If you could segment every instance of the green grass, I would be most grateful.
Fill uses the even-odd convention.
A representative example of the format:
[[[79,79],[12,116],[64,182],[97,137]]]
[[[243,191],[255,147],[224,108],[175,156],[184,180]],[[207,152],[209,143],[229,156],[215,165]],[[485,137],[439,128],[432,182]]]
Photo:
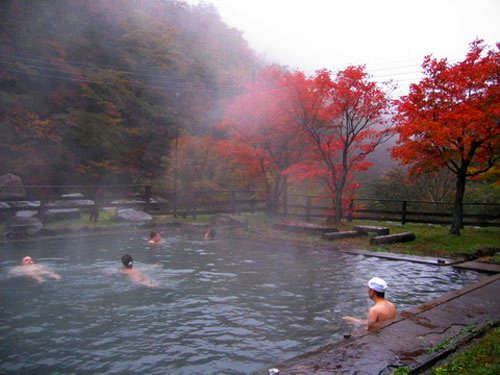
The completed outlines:
[[[392,373],[392,375],[410,375],[411,373],[409,368],[407,367],[402,367],[395,369]]]
[[[457,374],[472,375],[481,375],[500,374],[500,328],[496,328],[491,332],[472,345],[469,349],[453,356],[451,362],[447,364],[438,367],[433,370],[433,375]]]
[[[407,224],[404,226],[395,223],[381,222],[355,222],[347,225],[348,229],[361,224],[389,227],[391,233],[409,232],[413,232],[416,237],[415,241],[381,246],[374,246],[369,248],[376,251],[389,251],[410,254],[440,256],[467,254],[472,254],[479,250],[486,248],[495,248],[500,249],[500,228],[479,228],[467,227],[462,230],[460,236],[457,236],[449,234],[449,226],[422,224]]]

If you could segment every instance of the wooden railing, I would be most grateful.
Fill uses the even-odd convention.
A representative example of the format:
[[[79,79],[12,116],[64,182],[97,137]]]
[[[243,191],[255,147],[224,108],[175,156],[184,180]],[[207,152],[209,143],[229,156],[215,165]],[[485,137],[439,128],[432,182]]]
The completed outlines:
[[[138,207],[153,215],[166,214],[195,217],[204,214],[255,212],[266,210],[264,191],[183,191],[176,194],[172,191],[152,191],[151,185],[144,185],[35,185],[11,188],[0,187],[0,192],[5,193],[5,189],[22,189],[23,197],[2,198],[0,201],[9,204],[10,208],[0,204],[0,218],[21,210],[38,211],[38,217],[43,218],[46,211],[51,209],[74,208],[90,213],[90,220],[97,221],[101,210],[105,207]],[[344,210],[346,220],[364,220],[393,221],[405,224],[409,222],[418,223],[451,224],[453,203],[404,200],[358,198],[351,200],[349,207]],[[281,202],[279,212],[281,216],[296,218],[307,221],[322,220],[334,214],[329,197],[319,196],[288,195],[287,200]],[[500,226],[500,203],[464,203],[464,225],[479,226]],[[19,205],[21,201],[31,202],[29,206]]]
[[[450,224],[453,214],[453,202],[439,202],[404,200],[358,198],[351,200],[349,207],[344,209],[344,216],[348,221],[359,220],[394,221],[404,224],[411,223]],[[330,201],[327,197],[291,195],[287,202],[283,202],[281,213],[286,212],[287,216],[294,217],[308,221],[321,220],[335,214]],[[495,226],[500,227],[500,204],[494,203],[472,203],[466,202],[464,206],[464,225],[473,226]]]
[[[403,225],[410,222],[415,223],[444,224],[450,224],[453,216],[453,202],[438,202],[424,201],[402,200],[378,199],[359,198],[352,200],[348,212],[348,220],[377,220],[394,221],[399,222]],[[467,202],[463,204],[463,224],[469,226],[500,226],[500,204],[492,203]]]

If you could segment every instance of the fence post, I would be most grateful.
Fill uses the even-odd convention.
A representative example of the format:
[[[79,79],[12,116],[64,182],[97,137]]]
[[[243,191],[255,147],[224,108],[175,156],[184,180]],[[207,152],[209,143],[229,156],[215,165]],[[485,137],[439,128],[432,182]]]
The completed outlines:
[[[148,186],[145,186],[146,199],[145,210],[147,212],[149,212],[151,199],[151,185],[146,185]]]
[[[283,216],[286,217],[288,216],[288,195],[286,191],[285,192],[283,198]]]
[[[45,224],[46,201],[46,198],[42,196],[41,195],[40,200],[39,217],[40,221],[44,224]]]
[[[405,200],[403,201],[402,202],[402,216],[401,221],[402,225],[404,225],[406,224],[407,206],[407,201]]]
[[[89,217],[89,221],[98,222],[99,216],[99,215],[98,192],[99,188],[96,184],[96,186],[94,186],[92,196],[94,203],[93,208],[92,206],[91,212]]]
[[[309,195],[307,198],[306,196],[306,222],[310,222],[311,220],[311,203],[312,199]]]
[[[231,198],[232,212],[233,214],[237,214],[238,213],[236,201],[236,195],[235,191],[231,191]]]
[[[354,204],[354,199],[351,199],[350,201],[348,213],[348,222],[352,222],[353,218]]]
[[[178,193],[176,188],[174,192],[173,207],[173,217],[176,218],[177,216],[178,197]]]

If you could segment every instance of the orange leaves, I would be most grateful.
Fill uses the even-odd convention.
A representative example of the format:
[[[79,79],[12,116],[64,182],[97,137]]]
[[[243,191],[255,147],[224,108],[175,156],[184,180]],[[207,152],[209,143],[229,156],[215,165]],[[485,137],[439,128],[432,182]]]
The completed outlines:
[[[421,170],[432,168],[445,164],[456,173],[465,173],[469,166],[475,165],[473,175],[478,170],[491,167],[497,161],[500,133],[498,122],[500,111],[499,81],[500,73],[500,55],[498,48],[487,50],[482,41],[477,40],[470,44],[470,51],[463,61],[451,65],[446,59],[437,60],[427,56],[424,61],[423,66],[425,76],[420,83],[412,85],[409,94],[403,97],[397,102],[398,114],[396,118],[399,143],[392,154],[404,163],[413,164],[416,169]],[[429,158],[436,159],[430,163]]]

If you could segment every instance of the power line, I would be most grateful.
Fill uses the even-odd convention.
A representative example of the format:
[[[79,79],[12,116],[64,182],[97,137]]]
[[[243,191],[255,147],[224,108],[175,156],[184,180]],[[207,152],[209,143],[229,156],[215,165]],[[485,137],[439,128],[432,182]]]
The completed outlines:
[[[197,86],[195,87],[192,83],[190,87],[186,85],[176,84],[167,84],[162,86],[154,85],[149,83],[129,81],[128,80],[127,84],[138,87],[147,87],[155,89],[163,90],[168,89],[180,90],[187,89],[194,89],[198,91],[211,92],[216,94],[220,92],[215,88],[210,88],[203,86]],[[8,68],[3,70],[24,75],[38,76],[57,79],[62,80],[85,83],[102,83],[102,81],[95,80],[89,79],[85,79],[68,76],[60,76],[52,74],[46,74],[38,72],[29,72],[13,69],[8,69]],[[234,87],[231,89],[237,93],[242,91]],[[228,94],[231,90],[226,90]]]
[[[166,75],[146,73],[139,73],[134,71],[123,69],[108,68],[107,66],[78,63],[71,65],[75,67],[84,67],[98,71],[92,74],[105,78],[110,77],[115,78],[115,76],[111,76],[110,73],[123,74],[133,76],[149,78],[157,80],[161,79],[166,83],[200,83],[200,80],[195,80],[188,78],[172,78],[171,75]],[[45,67],[45,65],[52,66],[50,62],[38,59],[18,56],[11,56],[12,58],[20,60],[31,61],[39,64],[30,65],[30,67],[37,69],[64,73],[69,74],[77,74],[69,70],[57,69],[50,67]],[[415,71],[403,72],[397,72],[381,75],[373,75],[372,78],[391,77],[400,75],[417,74],[423,73],[421,71],[413,70]],[[373,70],[369,70],[369,72],[382,71],[398,70],[411,67],[415,67],[419,65],[401,65],[401,66],[381,68]],[[229,87],[233,89],[234,85],[215,83],[219,87]],[[64,61],[69,63],[72,61]]]

